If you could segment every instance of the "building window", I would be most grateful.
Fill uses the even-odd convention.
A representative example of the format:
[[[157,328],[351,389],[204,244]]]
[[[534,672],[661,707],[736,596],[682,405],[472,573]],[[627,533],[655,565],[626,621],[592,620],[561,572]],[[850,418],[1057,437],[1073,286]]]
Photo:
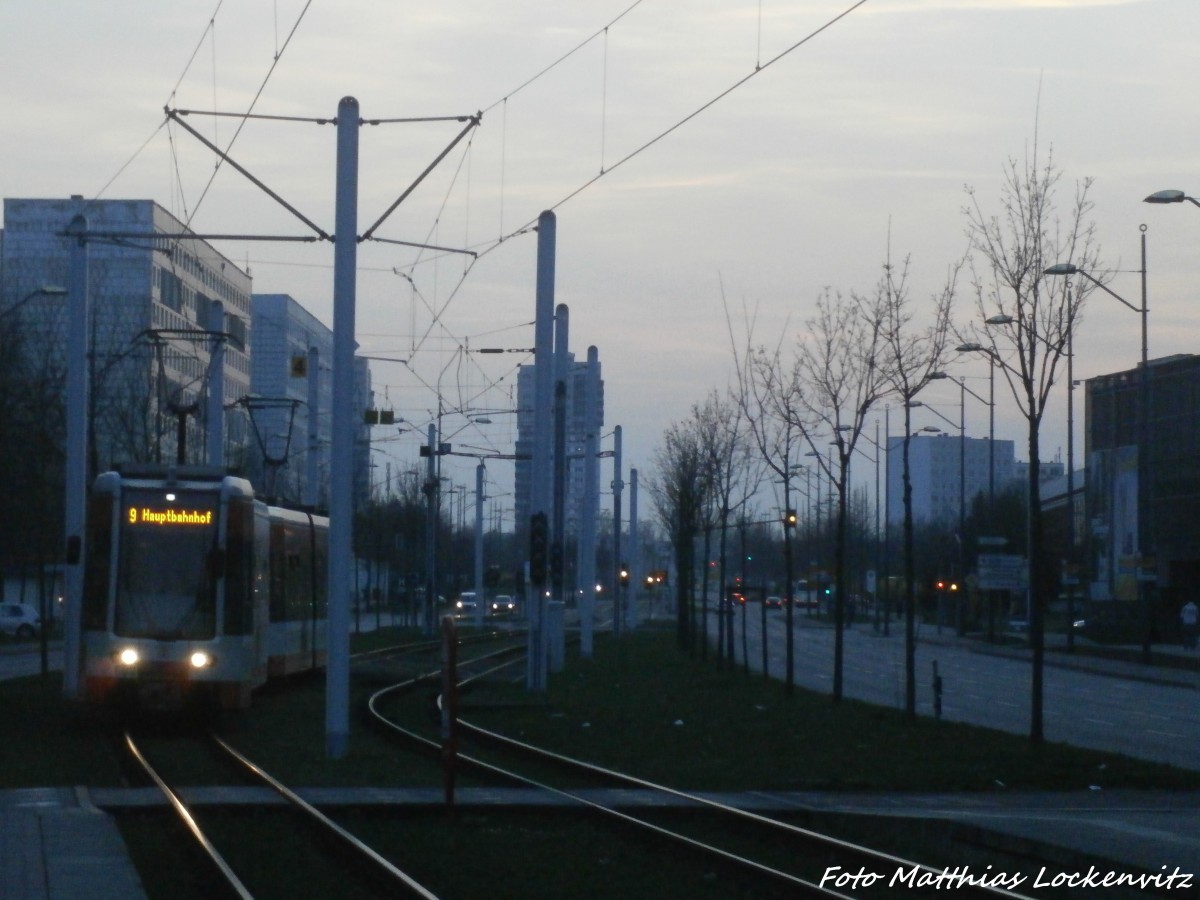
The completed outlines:
[[[248,335],[248,330],[245,321],[239,317],[231,314],[226,315],[226,330],[229,335],[229,339],[231,346],[240,351],[244,352],[246,348]]]
[[[177,312],[181,311],[183,299],[182,280],[170,270],[160,269],[160,302],[171,309]]]

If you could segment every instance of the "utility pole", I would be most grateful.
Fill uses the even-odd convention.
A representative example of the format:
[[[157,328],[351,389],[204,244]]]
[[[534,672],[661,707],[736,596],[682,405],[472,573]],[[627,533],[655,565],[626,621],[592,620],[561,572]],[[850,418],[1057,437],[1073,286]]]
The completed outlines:
[[[534,377],[535,385],[534,440],[531,465],[531,517],[542,515],[548,519],[551,513],[551,442],[554,369],[553,352],[554,293],[556,243],[556,218],[553,212],[545,211],[539,216],[535,302],[535,350]],[[528,605],[527,689],[539,692],[546,690],[547,666],[545,637],[543,631],[545,604],[544,586],[535,582]]]
[[[212,336],[212,347],[208,372],[208,391],[206,413],[206,449],[207,465],[215,467],[223,467],[224,460],[224,305],[219,300],[212,300],[209,312],[208,329]]]
[[[591,658],[593,651],[596,572],[596,522],[599,480],[599,423],[597,419],[597,388],[599,380],[598,350],[594,345],[588,347],[584,405],[585,429],[583,489],[579,545],[579,609],[581,642],[580,651],[583,658]]]
[[[333,312],[333,392],[328,584],[326,727],[326,753],[332,759],[344,758],[349,748],[349,596],[352,574],[354,395],[354,376],[358,193],[359,105],[355,97],[343,97],[338,105],[335,210]]]
[[[81,699],[83,571],[87,488],[87,415],[90,387],[88,375],[87,331],[89,322],[87,220],[83,212],[83,197],[77,194],[73,198],[80,211],[72,219],[67,229],[70,240],[68,296],[67,395],[65,494],[66,587],[67,605],[65,620],[63,693],[66,699]]]
[[[613,496],[613,531],[614,539],[613,580],[613,625],[615,634],[621,634],[623,625],[622,619],[623,593],[621,586],[621,553],[622,497],[623,483],[621,479],[622,467],[622,429],[619,424],[614,430],[614,472],[612,484]]]
[[[629,574],[628,623],[630,630],[638,627],[638,602],[639,590],[644,582],[640,556],[640,543],[638,535],[638,470],[631,467],[630,474],[629,545]]]

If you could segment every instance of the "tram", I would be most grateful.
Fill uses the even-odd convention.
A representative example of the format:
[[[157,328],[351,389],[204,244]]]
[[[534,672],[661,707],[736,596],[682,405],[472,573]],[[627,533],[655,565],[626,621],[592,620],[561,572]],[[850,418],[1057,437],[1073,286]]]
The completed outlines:
[[[128,466],[98,475],[89,499],[83,606],[83,682],[87,701],[102,704],[128,704],[147,709],[177,709],[196,702],[223,708],[246,708],[253,690],[272,678],[325,665],[328,519],[256,501],[251,483],[217,468],[181,466]]]

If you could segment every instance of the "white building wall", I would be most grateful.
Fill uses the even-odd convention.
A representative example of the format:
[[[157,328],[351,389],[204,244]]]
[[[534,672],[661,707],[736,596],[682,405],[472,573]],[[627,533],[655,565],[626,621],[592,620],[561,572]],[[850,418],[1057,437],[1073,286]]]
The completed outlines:
[[[568,456],[567,483],[564,510],[566,522],[565,535],[578,535],[585,485],[582,455],[587,434],[584,397],[587,381],[587,362],[575,362],[574,354],[569,354],[569,376],[567,380],[566,451]],[[514,504],[517,530],[527,527],[531,506],[531,460],[534,432],[534,365],[526,365],[519,368],[517,382],[517,435],[515,452],[517,456],[514,469]],[[603,378],[597,378],[597,414],[596,429],[601,430],[604,421]],[[598,492],[602,475],[591,488]]]
[[[915,434],[910,438],[909,453],[913,516],[914,522],[938,522],[957,525],[961,497],[960,464],[965,472],[965,501],[967,514],[975,495],[988,493],[990,461],[989,440],[952,435],[935,435]],[[903,498],[903,435],[887,438],[887,520],[890,525],[901,525],[904,519]],[[1015,479],[1014,442],[998,439],[994,444],[995,489],[997,493],[1011,485]]]
[[[172,461],[176,458],[175,417],[171,412],[199,402],[198,411],[187,416],[187,462],[204,461],[205,380],[214,340],[208,333],[210,300],[219,299],[225,306],[224,392],[226,404],[248,394],[250,379],[248,347],[251,278],[205,241],[180,237],[186,229],[175,217],[151,200],[13,199],[4,200],[4,232],[0,260],[1,309],[17,304],[43,285],[66,286],[69,263],[69,244],[61,234],[78,211],[87,215],[89,231],[90,342],[94,455],[99,470],[124,461]],[[24,302],[18,314],[40,365],[51,371],[64,365],[66,305],[64,296],[39,296]],[[236,465],[247,440],[244,415],[236,408],[226,413],[226,459]]]
[[[275,495],[285,501],[298,504],[304,500],[308,476],[309,422],[316,415],[318,439],[318,475],[317,504],[319,508],[328,508],[329,455],[332,432],[332,374],[333,332],[288,294],[254,294],[252,298],[253,325],[251,390],[259,407],[253,414],[254,423],[269,459],[282,462],[275,466],[264,466],[261,447],[254,468],[256,489],[265,490],[269,467],[278,469],[274,476]],[[316,411],[308,406],[310,377],[318,378],[318,402]],[[318,371],[309,372],[307,362],[310,346],[318,350]]]

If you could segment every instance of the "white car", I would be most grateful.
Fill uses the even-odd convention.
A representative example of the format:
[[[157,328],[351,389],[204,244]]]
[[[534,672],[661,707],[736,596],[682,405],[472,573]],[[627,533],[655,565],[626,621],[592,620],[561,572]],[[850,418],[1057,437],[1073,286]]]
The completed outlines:
[[[16,603],[0,603],[0,632],[22,639],[32,638],[37,632],[41,625],[40,617],[34,607],[28,604]]]
[[[492,615],[506,615],[514,612],[516,605],[514,598],[509,595],[497,595],[491,602],[490,609]]]
[[[474,612],[477,607],[476,594],[473,592],[463,592],[455,603],[455,610],[459,613],[463,613]]]

